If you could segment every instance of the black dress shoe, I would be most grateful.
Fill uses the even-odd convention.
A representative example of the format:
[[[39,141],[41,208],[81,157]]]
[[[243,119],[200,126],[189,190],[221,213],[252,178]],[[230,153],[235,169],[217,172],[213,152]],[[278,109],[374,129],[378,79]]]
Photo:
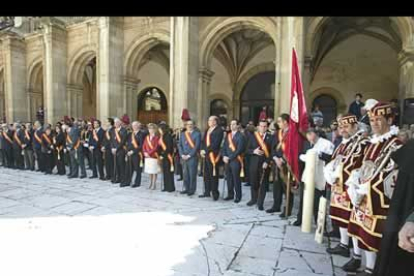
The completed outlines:
[[[98,178],[103,181],[105,181],[107,179],[103,177]]]
[[[76,178],[79,176],[68,176],[69,179]]]
[[[122,183],[121,182],[120,187],[126,187],[131,185],[126,183]]]
[[[80,179],[86,178],[88,176],[84,175],[79,177],[81,178]]]
[[[232,200],[234,199],[234,195],[233,197],[229,196],[228,196],[224,198],[225,201]]]
[[[266,213],[271,213],[280,212],[280,207],[279,209],[274,207],[271,208],[266,210]]]
[[[113,178],[109,176],[108,176],[104,179],[107,180],[111,180]]]
[[[194,192],[190,192],[192,193],[187,193],[188,196],[191,196],[195,194]]]
[[[264,207],[262,206],[258,206],[258,210],[261,211],[265,210],[264,209]]]
[[[291,225],[296,226],[301,226],[302,222],[299,220],[297,220]]]
[[[354,275],[356,276],[371,276],[373,275],[373,271],[366,269],[364,271],[358,272]]]
[[[201,198],[210,197],[210,195],[208,194],[202,194],[197,197]]]
[[[140,185],[135,184],[130,186],[132,187],[130,188],[135,188],[140,187]]]
[[[345,245],[341,245],[340,242],[336,247],[332,248],[329,248],[325,251],[327,251],[327,253],[335,255],[339,255],[344,257],[349,258],[350,256],[349,248]]]
[[[248,201],[246,205],[248,206],[252,206],[256,204],[257,202],[258,201],[250,200],[249,203]]]
[[[96,176],[92,176],[90,177],[88,178],[90,179],[99,178]]]
[[[175,192],[175,189],[172,189],[167,192]]]
[[[238,203],[242,200],[237,198],[236,198],[234,201],[234,203]]]
[[[342,266],[342,268],[345,272],[349,272],[353,273],[357,272],[357,271],[361,266],[361,259],[350,258],[352,259]]]
[[[180,194],[188,194],[188,191],[181,191]]]
[[[219,199],[219,192],[213,192],[213,200],[216,201]]]
[[[160,190],[163,192],[164,192],[168,191],[165,189]]]

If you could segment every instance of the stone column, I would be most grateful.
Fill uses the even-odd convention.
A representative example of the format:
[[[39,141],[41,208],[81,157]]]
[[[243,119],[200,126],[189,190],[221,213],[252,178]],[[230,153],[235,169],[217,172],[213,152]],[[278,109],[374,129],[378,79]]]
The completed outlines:
[[[5,115],[5,101],[4,84],[4,75],[0,75],[0,120],[3,120],[3,118]],[[2,73],[1,71],[0,73]]]
[[[83,87],[74,85],[67,85],[66,104],[67,102],[68,115],[75,118],[79,118],[79,117],[83,116]]]
[[[296,50],[298,61],[298,65],[301,72],[301,78],[303,83],[303,77],[304,45],[304,17],[283,17],[281,27],[282,25],[281,53],[279,62],[281,62],[280,71],[280,96],[279,101],[280,113],[289,113],[290,109],[290,96],[291,82],[292,60],[292,52],[293,46]],[[306,94],[309,91],[305,91]]]
[[[170,100],[169,117],[170,125],[175,128],[181,126],[181,114],[183,108],[188,108],[191,117],[197,122],[201,122],[197,110],[198,104],[197,97],[202,96],[198,94],[199,73],[198,60],[199,43],[198,38],[198,17],[171,17],[171,31],[170,54]]]
[[[123,99],[124,95],[123,84],[124,79],[123,74],[124,53],[123,42],[124,33],[123,32],[123,17],[101,17],[98,22],[99,28],[99,42],[97,60],[97,91],[98,95],[97,100],[97,117],[102,121],[111,116],[120,116],[127,111],[123,109]]]
[[[130,118],[131,122],[137,118],[137,113],[138,109],[137,102],[138,98],[137,97],[139,81],[135,79],[128,78],[124,78],[124,88],[123,107],[124,109]]]
[[[44,84],[45,122],[52,124],[62,119],[67,113],[68,109],[65,101],[66,97],[67,71],[67,33],[63,22],[53,17],[47,17],[42,20],[44,39]]]
[[[313,62],[312,58],[307,56],[308,57],[304,57],[304,61],[302,78],[302,82],[305,98],[305,100],[307,104],[308,111],[310,111],[311,105],[310,99],[309,97],[311,92],[310,89],[311,79],[313,72]]]
[[[18,121],[16,120],[26,121],[28,118],[28,112],[26,102],[26,47],[23,39],[15,34],[9,33],[2,38],[3,51],[4,73],[5,91],[4,91],[6,111],[6,118],[8,122]]]
[[[401,114],[400,119],[400,123],[403,123],[404,100],[408,98],[414,98],[414,48],[409,50],[403,50],[399,53],[398,58],[400,65],[400,72],[399,95],[399,99]]]
[[[198,86],[199,91],[197,99],[197,113],[199,114],[197,124],[203,131],[207,122],[207,118],[209,115],[210,106],[210,102],[207,97],[210,91],[210,86],[212,78],[214,74],[214,72],[206,68],[201,68],[199,71],[199,88]]]

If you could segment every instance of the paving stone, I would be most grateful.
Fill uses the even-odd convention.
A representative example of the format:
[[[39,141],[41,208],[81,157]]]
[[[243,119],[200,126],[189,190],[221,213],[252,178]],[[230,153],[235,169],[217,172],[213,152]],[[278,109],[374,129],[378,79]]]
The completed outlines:
[[[286,232],[283,244],[283,247],[305,251],[320,253],[326,254],[327,245],[319,244],[314,240],[315,232],[309,233],[305,233],[301,232],[301,227],[287,226],[286,228]]]
[[[231,267],[232,270],[246,273],[250,273],[255,275],[266,276],[272,276],[274,272],[275,268],[275,262],[273,261],[266,260],[248,257],[246,256],[238,256]]]

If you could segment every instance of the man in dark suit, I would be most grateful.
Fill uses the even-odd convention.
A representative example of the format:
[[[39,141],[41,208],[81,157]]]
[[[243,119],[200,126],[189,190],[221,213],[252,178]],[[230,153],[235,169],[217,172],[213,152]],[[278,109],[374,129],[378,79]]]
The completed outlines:
[[[66,144],[68,151],[69,151],[71,168],[70,172],[71,172],[68,176],[68,178],[77,178],[79,174],[80,158],[83,151],[83,148],[81,144],[80,130],[79,129],[76,122],[72,124],[69,124],[68,134],[67,137]],[[86,171],[84,166],[82,167],[81,168],[81,174],[80,178],[85,178],[86,176]]]
[[[93,174],[90,178],[96,178],[98,177],[98,173],[97,171],[99,171],[99,178],[104,181],[103,161],[101,147],[102,149],[102,143],[104,139],[104,131],[101,127],[101,123],[98,119],[93,122],[94,128],[91,134],[88,136],[90,136],[89,141],[89,148],[92,154],[91,155],[91,167]],[[98,170],[97,169],[98,166]]]
[[[21,127],[21,123],[16,123],[14,124],[13,145],[13,149],[15,165],[15,168],[22,170],[24,169],[24,138],[25,140],[24,132]]]
[[[114,170],[114,174],[112,177],[112,183],[122,183],[125,177],[125,159],[127,134],[127,130],[122,126],[122,122],[119,118],[114,119],[115,125],[114,135],[111,142],[112,146],[111,150],[115,163]]]
[[[259,190],[265,189],[264,184],[262,180],[262,175],[265,174],[268,169],[271,159],[271,151],[272,138],[270,134],[267,134],[268,125],[268,121],[260,121],[258,127],[258,131],[254,132],[253,134],[249,134],[249,144],[247,154],[251,156],[250,161],[250,173],[249,173],[251,188],[251,200],[246,204],[249,206],[254,206],[257,202],[259,210],[264,210],[263,206],[263,202],[258,202]]]
[[[205,174],[205,190],[204,194],[198,197],[209,197],[211,192],[214,200],[218,200],[219,196],[218,186],[219,178],[218,167],[220,159],[220,149],[223,138],[223,132],[222,128],[218,126],[218,116],[210,116],[208,120],[208,124],[209,128],[206,131],[203,139],[202,148],[200,152],[202,157],[205,158],[204,172]]]
[[[201,144],[201,133],[194,128],[194,123],[191,119],[186,122],[186,131],[182,132],[179,141],[179,152],[180,156],[183,161],[183,170],[184,184],[185,190],[179,193],[190,196],[194,194],[197,188],[197,174],[198,156]]]
[[[225,200],[234,200],[234,193],[236,196],[234,202],[239,203],[242,197],[241,180],[241,175],[244,175],[243,169],[243,155],[245,148],[245,140],[242,134],[238,131],[240,124],[237,119],[233,119],[230,123],[231,132],[226,135],[223,148],[222,150],[223,160],[226,165],[227,184],[228,190],[228,194]]]
[[[102,142],[102,147],[101,151],[103,152],[106,174],[106,180],[112,180],[112,177],[114,173],[114,158],[111,150],[112,148],[112,137],[114,137],[114,122],[113,118],[108,118],[106,124],[106,129],[104,138]]]
[[[34,131],[32,127],[31,123],[26,123],[26,128],[24,131],[25,134],[24,145],[25,143],[24,150],[25,169],[29,170],[33,171],[35,166],[34,165],[33,145],[33,137]]]
[[[349,107],[348,113],[356,116],[358,120],[361,118],[361,109],[364,105],[364,103],[362,101],[362,94],[358,93],[355,96],[355,101],[352,102]]]
[[[41,136],[42,138],[43,133],[40,121],[36,121],[34,124],[34,135],[33,144],[35,156],[38,166],[38,170],[36,171],[44,172],[45,170],[43,154],[41,151],[42,145],[42,141]]]
[[[147,133],[141,129],[142,127],[141,123],[135,120],[132,124],[132,132],[128,135],[127,144],[127,155],[129,159],[128,162],[131,162],[131,164],[127,164],[126,169],[124,183],[125,187],[129,185],[133,188],[141,186],[141,179],[143,164],[142,145],[143,147],[145,136],[146,138]],[[133,184],[131,184],[134,171],[136,174],[135,179]]]

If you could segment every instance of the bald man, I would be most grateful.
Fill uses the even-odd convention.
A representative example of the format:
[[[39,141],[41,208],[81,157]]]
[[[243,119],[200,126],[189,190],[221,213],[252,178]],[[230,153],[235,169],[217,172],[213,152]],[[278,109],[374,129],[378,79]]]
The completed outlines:
[[[205,178],[204,176],[205,193],[198,197],[210,197],[210,193],[212,194],[214,201],[218,200],[219,196],[218,186],[219,178],[219,162],[221,158],[220,153],[220,149],[223,138],[223,130],[218,125],[218,120],[219,120],[217,116],[210,116],[208,120],[208,125],[209,127],[204,134],[202,146],[201,155],[205,159],[204,172]]]

